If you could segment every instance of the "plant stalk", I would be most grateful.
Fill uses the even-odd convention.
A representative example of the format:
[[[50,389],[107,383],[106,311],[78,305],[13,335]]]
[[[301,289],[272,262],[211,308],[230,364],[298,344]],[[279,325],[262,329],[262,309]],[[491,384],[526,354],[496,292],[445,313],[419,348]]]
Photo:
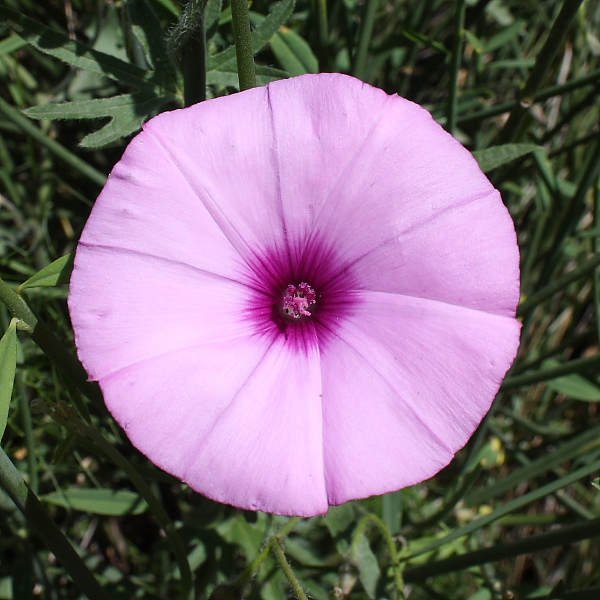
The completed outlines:
[[[256,76],[254,60],[254,54],[251,33],[248,5],[247,0],[231,0],[232,20],[236,51],[240,91],[246,90],[256,86]]]

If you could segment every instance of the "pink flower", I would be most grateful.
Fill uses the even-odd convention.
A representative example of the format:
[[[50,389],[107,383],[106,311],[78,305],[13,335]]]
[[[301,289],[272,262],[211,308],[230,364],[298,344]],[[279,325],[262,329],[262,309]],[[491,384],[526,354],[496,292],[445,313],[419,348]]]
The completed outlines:
[[[155,463],[210,498],[244,508],[306,517],[326,512],[330,505],[399,489],[427,479],[449,463],[486,414],[517,349],[520,327],[514,316],[519,294],[518,251],[513,224],[500,198],[469,153],[419,106],[341,74],[320,74],[294,78],[157,116],[130,144],[97,201],[78,247],[69,301],[79,355],[91,378],[99,382],[109,409],[135,445]]]

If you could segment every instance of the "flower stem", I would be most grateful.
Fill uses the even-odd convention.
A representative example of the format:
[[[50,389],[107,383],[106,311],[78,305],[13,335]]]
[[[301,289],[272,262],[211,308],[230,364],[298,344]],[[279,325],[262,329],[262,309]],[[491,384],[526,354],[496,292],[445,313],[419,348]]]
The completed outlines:
[[[231,0],[232,20],[236,51],[240,91],[246,90],[256,86],[256,76],[254,60],[254,54],[251,33],[248,5],[247,0]]]
[[[288,580],[296,598],[300,600],[308,600],[308,599],[301,586],[295,574],[291,568],[284,553],[283,544],[282,540],[278,537],[273,538],[272,546],[274,555],[280,567]]]
[[[108,596],[90,571],[33,492],[27,485],[14,465],[1,447],[0,450],[0,484],[26,518],[32,530],[40,536],[51,551],[58,559],[75,583],[90,600],[110,600]]]
[[[450,69],[450,88],[447,112],[447,124],[446,129],[450,134],[455,135],[457,115],[458,94],[460,66],[463,52],[463,33],[466,9],[465,0],[458,0],[456,7],[455,24],[455,38],[452,53]]]

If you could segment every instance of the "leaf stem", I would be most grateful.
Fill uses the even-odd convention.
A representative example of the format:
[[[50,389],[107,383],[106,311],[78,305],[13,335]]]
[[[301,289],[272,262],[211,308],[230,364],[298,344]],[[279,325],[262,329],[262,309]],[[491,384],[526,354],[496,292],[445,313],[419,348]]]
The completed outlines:
[[[256,76],[254,60],[254,55],[251,32],[248,5],[247,0],[231,0],[232,20],[236,51],[240,91],[246,90],[256,86]]]
[[[32,531],[40,536],[51,551],[58,559],[75,583],[90,600],[110,600],[98,582],[43,506],[37,497],[24,481],[19,472],[2,448],[0,448],[0,484],[26,518]]]
[[[406,579],[410,581],[417,581],[447,573],[459,570],[465,570],[471,567],[491,562],[512,558],[519,555],[537,552],[558,546],[563,546],[600,535],[600,518],[569,525],[514,541],[503,543],[423,565],[407,568],[405,572]]]

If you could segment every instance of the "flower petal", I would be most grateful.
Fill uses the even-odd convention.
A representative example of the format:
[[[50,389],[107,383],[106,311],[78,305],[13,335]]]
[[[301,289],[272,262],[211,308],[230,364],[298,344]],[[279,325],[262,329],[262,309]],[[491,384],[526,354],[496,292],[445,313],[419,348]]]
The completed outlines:
[[[489,408],[518,347],[520,324],[514,319],[432,301],[378,292],[365,292],[361,302],[322,353],[323,394],[326,476],[329,501],[333,504],[399,489],[431,477],[451,460],[455,452],[463,447]]]
[[[291,352],[283,339],[253,336],[237,340],[235,345],[219,343],[196,347],[190,351],[175,352],[113,374],[100,382],[108,407],[125,429],[132,442],[162,468],[185,481],[194,489],[213,499],[251,510],[261,510],[278,514],[310,516],[325,513],[328,507],[323,464],[321,390],[318,352],[301,353]],[[136,402],[123,402],[125,394]]]
[[[79,356],[92,379],[97,380],[128,365],[176,350],[213,341],[234,340],[255,331],[255,323],[241,317],[243,307],[249,303],[252,291],[243,284],[184,265],[132,251],[88,245],[82,242],[78,248],[74,273],[72,278],[69,305]]]
[[[167,154],[171,169],[180,173],[208,213],[243,258],[250,259],[265,248],[281,247],[285,237],[279,195],[279,182],[267,88],[261,87],[223,98],[219,98],[183,109],[160,114],[145,125],[144,132],[155,140]]]
[[[369,272],[365,284],[368,289],[422,294],[426,297],[492,310],[506,314],[513,313],[518,299],[516,260],[518,253],[513,225],[499,195],[479,168],[471,154],[437,124],[426,110],[398,96],[391,96],[366,140],[356,138],[361,147],[347,165],[343,176],[332,191],[316,222],[312,242],[327,239],[340,258],[340,270],[352,269],[356,262],[365,259],[359,270],[363,274]],[[426,262],[428,275],[435,275],[425,284],[425,275],[410,283],[413,274],[420,271]],[[487,275],[481,279],[482,271],[487,269]]]
[[[347,174],[348,169],[377,125],[389,98],[387,94],[354,78],[339,74],[308,75],[270,84],[267,88],[269,104],[272,115],[273,139],[279,182],[279,192],[288,244],[293,261],[298,262],[304,250],[304,243],[312,231],[316,220],[333,190]]]
[[[519,298],[519,256],[514,227],[498,193],[494,193],[476,200],[450,208],[421,224],[396,235],[350,264],[347,270],[349,280],[359,282],[363,289],[383,291],[431,299],[513,317]]]
[[[88,246],[118,248],[191,266],[227,277],[238,278],[240,260],[237,252],[180,172],[173,166],[164,150],[149,134],[143,132],[132,140],[121,159],[112,170],[107,183],[99,197],[81,237],[81,241]],[[79,271],[76,259],[75,279]]]

